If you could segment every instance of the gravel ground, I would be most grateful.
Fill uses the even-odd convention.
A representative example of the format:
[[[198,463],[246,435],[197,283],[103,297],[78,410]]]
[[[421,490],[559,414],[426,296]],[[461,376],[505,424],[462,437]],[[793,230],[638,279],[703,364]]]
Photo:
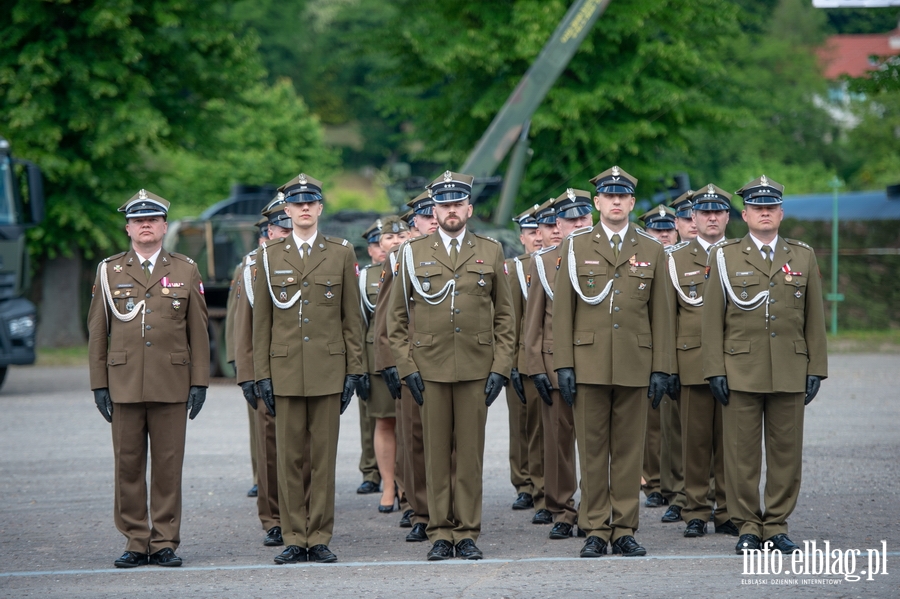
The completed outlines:
[[[271,560],[278,551],[262,546],[263,533],[255,513],[255,501],[244,496],[251,483],[246,412],[238,386],[221,382],[212,386],[202,414],[189,424],[184,476],[184,512],[180,555],[186,562],[180,570],[148,567],[125,571],[111,567],[125,546],[112,521],[113,458],[109,426],[94,408],[86,367],[12,367],[0,397],[3,413],[0,436],[0,597],[269,597],[298,593],[334,597],[717,597],[878,597],[900,597],[900,524],[891,504],[900,494],[900,403],[893,395],[900,386],[900,355],[832,355],[830,377],[807,412],[803,483],[799,505],[790,520],[792,539],[862,551],[854,571],[868,569],[866,549],[887,548],[887,573],[853,582],[842,576],[782,575],[744,575],[743,559],[733,554],[734,538],[712,534],[699,539],[683,539],[683,524],[661,524],[662,510],[642,508],[638,539],[650,553],[647,558],[578,559],[581,540],[550,541],[548,527],[530,525],[530,513],[510,510],[515,494],[508,477],[506,407],[502,397],[490,409],[485,455],[483,532],[478,544],[488,558],[481,562],[425,562],[426,544],[404,542],[406,529],[397,528],[398,514],[378,514],[378,495],[357,496],[359,447],[358,412],[353,406],[343,416],[337,468],[336,524],[331,548],[341,560],[333,565],[276,566]]]

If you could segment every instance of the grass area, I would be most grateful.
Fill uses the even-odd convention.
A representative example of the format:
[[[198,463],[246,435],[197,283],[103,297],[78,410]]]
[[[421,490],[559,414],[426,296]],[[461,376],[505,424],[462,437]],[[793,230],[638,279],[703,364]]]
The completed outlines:
[[[62,348],[38,348],[36,364],[40,366],[68,366],[87,365],[88,361],[88,350],[87,345]]]

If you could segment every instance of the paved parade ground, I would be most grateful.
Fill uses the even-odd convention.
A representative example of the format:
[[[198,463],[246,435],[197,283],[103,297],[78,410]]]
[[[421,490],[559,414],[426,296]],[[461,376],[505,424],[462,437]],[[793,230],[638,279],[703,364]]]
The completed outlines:
[[[734,554],[735,537],[711,534],[699,539],[682,538],[683,523],[661,524],[662,509],[641,508],[641,526],[635,538],[648,550],[647,558],[578,559],[582,539],[548,540],[549,526],[530,525],[531,511],[515,512],[509,508],[516,495],[509,481],[507,454],[507,409],[502,396],[489,411],[485,463],[483,534],[477,542],[487,558],[481,562],[425,562],[428,543],[405,543],[406,529],[398,528],[399,513],[378,514],[379,495],[357,495],[359,447],[358,410],[352,405],[342,417],[338,456],[335,529],[330,547],[339,558],[338,564],[277,566],[271,560],[281,549],[265,547],[254,501],[245,495],[252,483],[248,447],[247,409],[238,386],[223,382],[213,383],[201,415],[189,423],[184,472],[182,542],[178,552],[186,564],[178,570],[147,566],[132,570],[115,570],[112,563],[124,551],[124,539],[113,525],[113,459],[110,429],[94,405],[86,367],[12,367],[0,396],[0,597],[320,597],[510,597],[694,597],[900,597],[900,355],[832,354],[829,378],[806,413],[803,482],[798,507],[789,522],[791,538],[800,545],[809,540],[842,552],[839,562],[858,576],[801,574],[745,575],[743,559]],[[867,550],[879,551],[878,575],[870,576]]]

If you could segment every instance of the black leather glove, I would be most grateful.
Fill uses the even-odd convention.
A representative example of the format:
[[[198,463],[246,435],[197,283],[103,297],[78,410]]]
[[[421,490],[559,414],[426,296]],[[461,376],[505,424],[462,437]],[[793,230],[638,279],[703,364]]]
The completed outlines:
[[[576,390],[576,382],[574,370],[573,368],[561,368],[556,370],[558,377],[558,381],[560,393],[565,402],[571,407],[574,405]]]
[[[252,408],[256,411],[258,404],[258,390],[254,381],[246,381],[239,384],[242,390],[243,395],[245,399]]]
[[[822,378],[815,375],[807,375],[806,394],[804,402],[804,405],[807,405],[813,401],[819,390]]]
[[[553,402],[551,393],[552,389],[552,384],[547,374],[542,373],[531,375],[532,381],[536,388],[540,397],[547,406],[552,406]]]
[[[497,373],[491,372],[486,382],[485,391],[486,396],[485,403],[489,408],[499,395],[503,386],[507,385],[508,379],[504,376]]]
[[[363,375],[346,374],[343,389],[340,400],[341,401],[340,414],[343,414],[349,405],[353,395],[358,389],[361,383],[359,382]]]
[[[368,373],[364,373],[363,375],[359,377],[356,391],[361,400],[366,401],[369,399],[370,393],[370,377]]]
[[[207,389],[206,387],[196,386],[191,386],[187,403],[186,408],[189,412],[189,419],[193,420],[200,412],[205,402]]]
[[[112,423],[112,417],[113,407],[108,388],[100,388],[93,391],[96,405],[101,414],[108,423]]]
[[[674,374],[669,377],[668,381],[667,392],[670,397],[675,401],[680,401],[681,384],[680,380],[680,376],[678,374]]]
[[[527,404],[525,395],[524,388],[521,376],[517,368],[513,368],[511,372],[511,376],[510,378],[512,385],[522,404]]]
[[[270,415],[274,417],[276,416],[275,409],[275,402],[272,382],[271,378],[268,378],[257,381],[257,386],[260,396],[264,403]]]
[[[729,389],[726,376],[713,376],[708,379],[711,390],[714,396],[723,406],[727,406],[729,402]]]
[[[424,399],[423,395],[424,389],[424,383],[419,372],[418,371],[404,377],[404,379],[415,401],[419,406],[423,406]]]
[[[648,389],[648,398],[652,398],[652,408],[657,409],[663,397],[667,391],[668,385],[669,375],[661,372],[651,372]]]
[[[401,396],[401,385],[399,375],[396,367],[392,366],[385,369],[380,372],[382,378],[387,386],[392,399],[399,400]]]

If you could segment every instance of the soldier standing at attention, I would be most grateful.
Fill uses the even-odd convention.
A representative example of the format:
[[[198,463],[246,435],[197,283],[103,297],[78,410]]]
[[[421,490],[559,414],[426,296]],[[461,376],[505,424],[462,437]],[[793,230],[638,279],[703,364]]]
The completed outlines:
[[[722,406],[717,402],[703,377],[702,354],[700,343],[704,294],[709,292],[706,277],[709,247],[725,239],[725,229],[728,222],[731,195],[712,184],[694,194],[693,216],[699,234],[694,240],[681,243],[670,253],[667,269],[668,279],[675,291],[672,316],[676,323],[676,370],[670,388],[680,397],[679,406],[683,433],[684,479],[686,505],[681,515],[686,525],[684,537],[703,537],[712,511],[708,498],[710,491],[710,470],[714,472],[715,502],[715,532],[737,536],[738,530],[728,516],[725,491],[722,425]]]
[[[647,554],[633,536],[638,526],[641,465],[648,395],[656,408],[664,395],[671,369],[674,328],[669,315],[669,291],[665,284],[663,247],[654,238],[629,224],[628,216],[634,207],[635,179],[615,166],[590,180],[598,190],[593,202],[600,212],[600,221],[593,229],[572,235],[561,247],[562,266],[556,281],[553,321],[554,339],[553,359],[562,398],[574,408],[575,430],[581,470],[581,502],[577,525],[588,535],[580,556],[597,557],[605,553],[611,540],[613,552],[633,557]]]
[[[253,332],[254,371],[261,396],[271,414],[276,415],[276,443],[279,510],[285,550],[275,558],[275,563],[333,562],[338,559],[327,546],[332,537],[334,518],[335,469],[340,417],[357,390],[362,398],[368,394],[362,380],[364,359],[359,291],[357,286],[355,253],[347,241],[319,234],[317,230],[323,200],[321,183],[302,173],[278,189],[286,198],[285,211],[294,224],[291,236],[263,244],[259,250],[257,263],[261,263],[254,286]],[[310,491],[308,500],[302,465],[308,461],[311,469]]]
[[[787,520],[797,503],[801,477],[804,410],[817,394],[821,381],[828,376],[824,312],[820,275],[813,249],[804,243],[778,236],[783,215],[782,202],[783,186],[763,176],[737,190],[744,200],[743,217],[750,231],[743,239],[725,241],[710,249],[709,288],[704,296],[701,341],[704,377],[709,381],[714,396],[723,406],[725,477],[728,512],[741,533],[735,552],[760,548],[761,538],[785,554],[801,549],[787,537]],[[766,450],[767,469],[764,496],[765,512],[760,505],[759,489],[763,442]]]
[[[428,560],[445,560],[455,555],[465,559],[480,559],[484,556],[475,544],[481,529],[483,457],[487,411],[506,383],[512,367],[515,336],[511,294],[504,270],[503,249],[497,241],[468,232],[465,226],[473,211],[469,201],[473,177],[447,171],[429,186],[439,227],[436,233],[412,241],[402,247],[398,282],[391,290],[387,327],[390,345],[401,378],[405,379],[416,402],[422,406],[429,518],[427,533],[433,544]],[[454,482],[450,452],[455,448],[456,466]],[[414,320],[416,332],[411,336],[409,326]]]
[[[517,498],[511,507],[515,510],[534,509],[538,511],[545,509],[543,473],[543,443],[541,421],[540,398],[531,380],[527,375],[528,371],[523,344],[524,315],[530,284],[529,272],[532,254],[541,248],[542,238],[534,215],[535,205],[513,219],[520,228],[520,240],[524,248],[524,253],[506,262],[514,309],[517,338],[511,380],[515,393],[506,393],[509,416],[509,458],[511,481],[517,493]]]
[[[170,202],[143,189],[118,209],[126,216],[126,232],[131,239],[132,249],[103,260],[99,265],[88,317],[90,377],[96,405],[105,419],[111,423],[115,464],[114,520],[117,528],[127,539],[125,553],[114,562],[115,567],[130,568],[143,565],[180,566],[183,560],[174,553],[179,546],[182,505],[182,472],[187,417],[194,420],[204,403],[209,380],[209,347],[207,310],[200,274],[193,260],[180,254],[171,254],[162,248]],[[151,454],[150,501],[148,513],[146,476],[148,440]]]
[[[245,256],[235,286],[235,305],[233,343],[235,355],[236,380],[248,404],[254,411],[253,421],[256,426],[256,433],[253,437],[257,445],[258,483],[257,512],[262,526],[266,533],[263,544],[267,546],[282,546],[283,542],[278,503],[278,487],[275,419],[269,414],[256,386],[253,361],[253,308],[255,301],[253,285],[259,272],[258,253],[257,248]],[[260,235],[259,244],[291,236],[292,222],[284,211],[285,200],[280,193],[263,209],[265,233]]]
[[[368,415],[365,402],[358,400],[360,428],[361,454],[359,465],[359,469],[363,476],[363,481],[357,489],[357,494],[368,494],[377,493],[380,489],[382,478],[375,452],[374,442],[375,430],[375,418]],[[368,268],[384,263],[385,255],[379,244],[381,220],[378,219],[363,232],[362,236],[367,242],[367,251],[372,261],[370,265],[360,270],[360,279],[365,281],[366,286],[375,286],[370,289],[377,295],[378,281],[374,276],[370,282],[368,275]],[[387,486],[384,493],[388,492]]]
[[[525,319],[524,346],[530,375],[542,400],[541,411],[544,434],[545,493],[546,507],[554,522],[548,538],[565,539],[572,535],[577,515],[574,499],[577,488],[573,407],[560,400],[553,360],[554,340],[552,323],[554,291],[560,262],[559,242],[578,229],[592,226],[590,192],[568,188],[566,193],[543,204],[538,208],[537,217],[541,230],[547,234],[548,242],[533,258],[529,274],[533,283]]]
[[[387,323],[392,285],[399,273],[399,252],[395,249],[389,252],[382,273],[381,286],[376,303],[375,316],[375,369],[379,371],[392,396],[399,400],[396,406],[398,422],[398,446],[405,496],[408,506],[403,512],[399,525],[404,528],[412,528],[405,538],[407,542],[423,542],[428,540],[426,529],[429,520],[426,478],[425,455],[420,407],[416,402],[408,386],[401,383],[396,364],[388,339]],[[412,214],[407,221],[412,223],[410,230],[410,239],[421,237],[433,233],[437,228],[437,222],[433,215],[433,201],[426,191],[407,203]],[[411,320],[408,324],[408,335],[412,337],[415,333],[415,324]]]

